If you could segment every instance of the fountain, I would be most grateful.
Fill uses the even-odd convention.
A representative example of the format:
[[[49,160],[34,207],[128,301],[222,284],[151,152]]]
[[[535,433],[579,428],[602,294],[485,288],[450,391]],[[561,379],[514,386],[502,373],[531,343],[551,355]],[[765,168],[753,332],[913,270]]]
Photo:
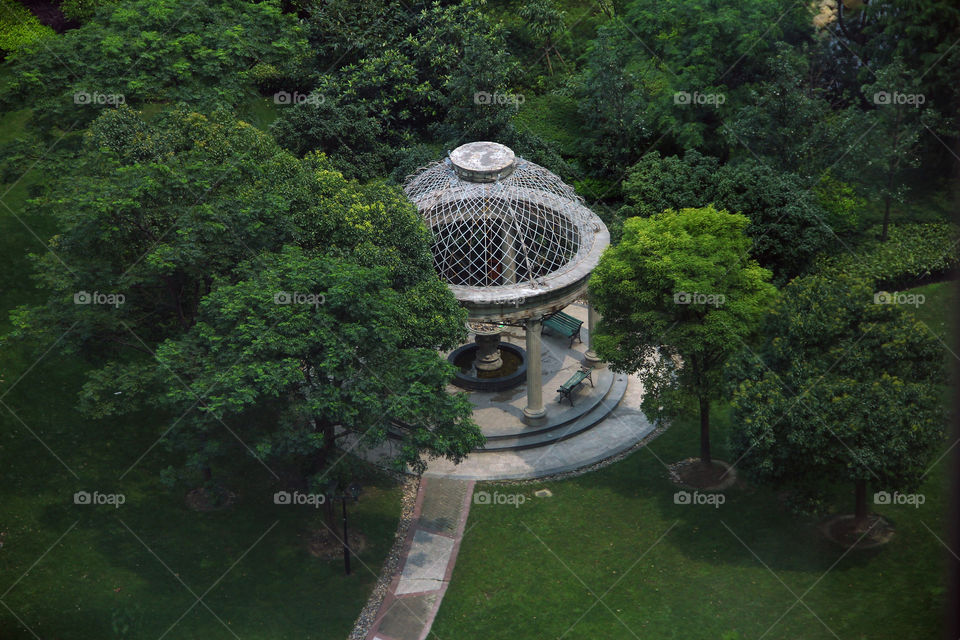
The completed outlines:
[[[515,387],[524,381],[526,373],[525,353],[522,348],[501,340],[501,326],[489,323],[474,322],[467,324],[475,334],[474,342],[462,346],[452,352],[447,359],[459,369],[453,381],[456,386],[473,391],[498,391]]]

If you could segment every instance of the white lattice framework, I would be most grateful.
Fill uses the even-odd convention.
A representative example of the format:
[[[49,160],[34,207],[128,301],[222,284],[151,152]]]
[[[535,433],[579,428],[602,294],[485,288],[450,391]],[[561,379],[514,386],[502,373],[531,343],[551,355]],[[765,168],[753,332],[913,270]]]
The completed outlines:
[[[492,293],[529,285],[543,286],[545,278],[565,271],[577,264],[592,250],[598,219],[584,206],[581,198],[556,175],[542,167],[518,157],[507,175],[502,175],[490,182],[471,181],[458,174],[449,158],[427,165],[408,178],[404,191],[423,216],[434,234],[433,254],[437,273],[449,284],[460,287],[482,288]]]

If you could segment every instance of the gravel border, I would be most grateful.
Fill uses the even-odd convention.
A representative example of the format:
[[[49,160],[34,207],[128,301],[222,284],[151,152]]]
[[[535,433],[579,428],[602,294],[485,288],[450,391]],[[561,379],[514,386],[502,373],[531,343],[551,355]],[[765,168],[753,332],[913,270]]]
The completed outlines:
[[[376,618],[382,603],[388,592],[390,584],[401,568],[400,560],[407,534],[414,521],[414,515],[416,499],[420,484],[420,476],[398,474],[400,480],[403,484],[401,499],[401,513],[393,544],[384,562],[376,583],[364,607],[361,611],[347,640],[365,640]]]

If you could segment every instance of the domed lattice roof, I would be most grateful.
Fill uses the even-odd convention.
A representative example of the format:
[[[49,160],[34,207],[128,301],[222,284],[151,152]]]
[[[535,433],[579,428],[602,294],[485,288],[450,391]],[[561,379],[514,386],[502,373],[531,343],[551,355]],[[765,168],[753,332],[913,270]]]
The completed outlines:
[[[533,315],[536,300],[551,290],[566,293],[579,282],[578,294],[583,292],[587,278],[610,240],[606,228],[596,215],[584,206],[581,198],[555,174],[538,165],[515,156],[509,148],[493,142],[473,142],[457,148],[449,157],[423,168],[409,178],[404,189],[433,232],[434,265],[440,277],[450,285],[455,295],[472,310],[471,317],[522,317]],[[479,307],[501,306],[496,312]]]

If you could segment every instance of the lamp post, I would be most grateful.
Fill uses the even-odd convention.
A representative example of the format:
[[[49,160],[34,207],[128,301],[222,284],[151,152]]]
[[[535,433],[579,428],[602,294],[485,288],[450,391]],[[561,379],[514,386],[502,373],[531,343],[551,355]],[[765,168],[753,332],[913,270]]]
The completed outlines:
[[[336,481],[332,481],[328,487],[328,494],[331,500],[340,500],[342,505],[343,538],[342,538],[344,561],[345,573],[348,577],[351,573],[350,558],[350,551],[348,541],[347,512],[347,500],[357,502],[362,491],[362,486],[355,482],[349,485],[344,493],[338,493],[339,485]]]

